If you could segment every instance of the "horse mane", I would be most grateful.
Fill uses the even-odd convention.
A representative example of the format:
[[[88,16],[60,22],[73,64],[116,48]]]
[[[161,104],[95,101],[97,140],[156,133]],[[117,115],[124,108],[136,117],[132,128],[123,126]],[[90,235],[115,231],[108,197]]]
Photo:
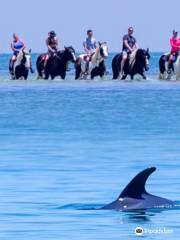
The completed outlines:
[[[92,57],[92,63],[95,63],[97,58],[100,51],[100,46],[98,46],[95,51],[95,52]]]
[[[73,47],[71,46],[68,47],[64,47],[64,49],[63,50],[59,50],[57,53],[58,57],[62,57],[66,51],[72,50],[75,54],[75,51]]]
[[[21,64],[21,62],[23,58],[23,50],[21,50],[18,55],[15,63],[16,66]]]
[[[141,59],[139,58],[143,58],[141,57],[145,55],[145,50],[140,48],[140,50],[139,48],[136,52],[136,57],[135,55],[136,60]]]

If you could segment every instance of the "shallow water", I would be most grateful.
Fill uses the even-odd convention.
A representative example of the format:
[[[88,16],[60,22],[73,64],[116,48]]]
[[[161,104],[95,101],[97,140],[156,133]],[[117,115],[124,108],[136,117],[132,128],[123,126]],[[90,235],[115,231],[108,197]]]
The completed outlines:
[[[0,93],[0,173],[1,177],[0,186],[0,239],[6,240],[13,239],[30,239],[34,240],[49,239],[118,239],[136,239],[134,229],[139,226],[149,230],[164,229],[171,231],[171,233],[147,233],[143,236],[147,239],[179,239],[180,230],[179,225],[180,206],[179,182],[179,165],[180,153],[179,149],[180,135],[180,83],[175,81],[169,82],[159,82],[155,76],[157,72],[156,62],[152,62],[151,77],[146,81],[138,80],[125,82],[111,81],[111,77],[107,76],[104,81],[74,81],[71,74],[67,76],[67,81],[36,81],[34,76],[28,82],[20,81],[8,81],[5,60],[1,68]],[[125,212],[90,210],[98,208],[115,199],[135,174],[148,166],[157,166],[157,171],[148,179],[147,190],[152,193],[178,202],[175,208],[162,211],[149,211]]]

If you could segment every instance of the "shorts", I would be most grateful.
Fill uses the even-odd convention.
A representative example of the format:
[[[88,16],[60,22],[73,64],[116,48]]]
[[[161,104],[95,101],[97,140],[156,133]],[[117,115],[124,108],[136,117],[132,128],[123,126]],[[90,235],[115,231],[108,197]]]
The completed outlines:
[[[123,57],[124,56],[127,56],[128,58],[128,54],[129,56],[131,52],[127,49],[124,49],[122,52]]]
[[[13,54],[16,58],[19,53],[19,51],[14,51]]]

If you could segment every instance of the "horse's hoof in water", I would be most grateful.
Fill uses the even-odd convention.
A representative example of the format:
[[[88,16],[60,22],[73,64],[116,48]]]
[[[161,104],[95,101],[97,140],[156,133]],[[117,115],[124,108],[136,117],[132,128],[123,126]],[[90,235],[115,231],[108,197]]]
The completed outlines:
[[[162,80],[163,78],[162,74],[160,72],[159,76],[159,80]]]
[[[166,78],[166,80],[171,80],[171,75],[168,74]]]
[[[11,75],[10,78],[10,80],[15,80],[15,76]]]

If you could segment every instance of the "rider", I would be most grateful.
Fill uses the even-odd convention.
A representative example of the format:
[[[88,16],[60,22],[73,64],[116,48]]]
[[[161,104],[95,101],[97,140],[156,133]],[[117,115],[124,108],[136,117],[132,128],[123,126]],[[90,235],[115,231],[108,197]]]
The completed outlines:
[[[56,34],[55,31],[50,31],[48,34],[48,36],[46,40],[46,44],[48,49],[48,52],[45,57],[44,63],[44,67],[45,67],[49,58],[54,56],[57,53],[58,49],[58,39]]]
[[[178,32],[174,30],[173,31],[173,35],[170,39],[171,51],[169,58],[168,65],[168,73],[171,73],[171,68],[174,66],[172,66],[173,64],[176,60],[180,50],[180,37],[178,37]]]
[[[133,27],[129,27],[128,30],[128,34],[124,35],[123,38],[122,56],[121,66],[121,70],[120,74],[121,76],[123,75],[123,71],[126,61],[131,53],[132,53],[137,50],[138,47],[136,41],[135,37],[132,36],[134,31]]]
[[[11,48],[13,52],[13,55],[10,62],[10,71],[13,75],[13,72],[14,64],[17,59],[17,57],[20,51],[24,49],[25,49],[26,46],[25,45],[24,40],[23,42],[15,32],[13,35],[13,39],[11,43]]]
[[[91,30],[87,30],[87,38],[84,40],[83,45],[85,53],[87,54],[85,58],[86,64],[86,71],[90,70],[89,69],[89,63],[93,54],[95,53],[97,46],[97,44],[96,40],[93,36],[93,31]]]

